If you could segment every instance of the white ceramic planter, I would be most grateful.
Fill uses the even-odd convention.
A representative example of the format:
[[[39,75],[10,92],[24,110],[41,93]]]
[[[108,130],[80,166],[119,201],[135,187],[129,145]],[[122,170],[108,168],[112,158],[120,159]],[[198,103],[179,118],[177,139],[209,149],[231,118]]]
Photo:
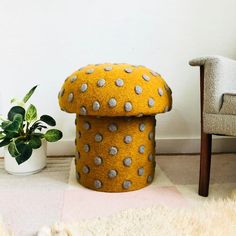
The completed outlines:
[[[11,174],[16,175],[28,175],[36,173],[41,171],[46,165],[47,142],[44,140],[42,140],[42,146],[38,149],[33,150],[33,152],[30,158],[25,162],[19,165],[17,164],[16,160],[12,157],[8,151],[7,147],[5,147],[4,154],[4,166],[6,171]]]

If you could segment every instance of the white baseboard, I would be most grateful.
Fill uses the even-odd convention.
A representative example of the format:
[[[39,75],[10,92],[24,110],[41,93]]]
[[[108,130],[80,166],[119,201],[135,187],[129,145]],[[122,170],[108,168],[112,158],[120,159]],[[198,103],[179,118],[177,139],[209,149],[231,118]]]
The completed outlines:
[[[170,139],[164,138],[166,139],[156,139],[156,153],[161,154],[182,154],[193,153],[191,154],[199,153],[200,149],[200,139],[196,138],[189,139],[187,138],[176,138]],[[74,140],[70,139],[65,139],[55,143],[48,143],[48,156],[70,156],[74,155],[75,149],[74,144]],[[213,148],[212,148],[214,153],[231,153],[236,152],[236,138],[220,137],[214,137],[213,140]],[[3,156],[3,150],[0,150],[0,156]]]

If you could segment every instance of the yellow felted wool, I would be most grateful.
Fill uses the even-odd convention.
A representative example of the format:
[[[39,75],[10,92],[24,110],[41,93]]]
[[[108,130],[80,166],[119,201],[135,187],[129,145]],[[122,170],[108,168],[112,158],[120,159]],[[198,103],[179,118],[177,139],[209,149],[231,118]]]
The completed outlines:
[[[89,65],[75,72],[65,80],[58,97],[61,109],[67,112],[77,114],[76,123],[77,134],[76,137],[76,171],[78,181],[85,187],[99,191],[112,192],[119,192],[130,191],[142,188],[151,183],[153,179],[155,168],[155,114],[169,111],[172,106],[172,101],[171,90],[161,76],[157,73],[143,66],[135,66],[127,64],[107,64]]]
[[[76,71],[70,76],[66,80],[59,95],[59,102],[62,109],[68,112],[84,115],[115,116],[136,116],[142,114],[149,115],[153,115],[167,111],[171,109],[171,91],[168,86],[160,75],[145,67],[141,66],[134,66],[127,64],[103,64],[99,65],[89,65]],[[109,101],[114,100],[115,102],[114,106],[109,106]],[[131,104],[131,109],[125,110],[126,104]],[[93,108],[97,106],[99,109]]]
[[[77,151],[76,160],[76,169],[78,181],[84,186],[94,190],[110,192],[117,192],[137,190],[146,186],[152,182],[154,176],[155,160],[155,118],[152,116],[148,116],[139,118],[135,117],[113,117],[115,118],[103,117],[99,118],[92,116],[77,116],[77,128],[76,147]]]

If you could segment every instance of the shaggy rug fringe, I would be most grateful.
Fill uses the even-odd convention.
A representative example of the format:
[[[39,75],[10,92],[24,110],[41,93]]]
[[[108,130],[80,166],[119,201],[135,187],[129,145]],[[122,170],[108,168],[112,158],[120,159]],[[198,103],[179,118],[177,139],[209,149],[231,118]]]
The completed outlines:
[[[44,227],[38,232],[38,236],[90,236],[94,235],[105,236],[120,236],[122,235],[137,236],[141,235],[146,236],[166,235],[171,236],[178,235],[190,235],[197,236],[201,235],[208,236],[220,236],[225,235],[230,236],[236,235],[236,200],[226,200],[203,202],[196,206],[188,208],[169,208],[165,206],[158,206],[142,209],[129,209],[118,213],[113,216],[80,221],[76,223],[70,224],[57,223],[51,227]]]

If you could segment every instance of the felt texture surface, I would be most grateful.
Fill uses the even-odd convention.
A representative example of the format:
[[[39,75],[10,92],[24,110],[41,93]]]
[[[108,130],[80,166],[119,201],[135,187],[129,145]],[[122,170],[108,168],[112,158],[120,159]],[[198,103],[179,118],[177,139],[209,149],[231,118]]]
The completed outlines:
[[[70,113],[77,113],[83,115],[98,116],[129,116],[152,115],[169,111],[172,106],[171,90],[162,77],[157,73],[143,66],[135,66],[128,64],[107,64],[89,65],[76,71],[66,79],[58,96],[61,109]],[[109,106],[110,99],[113,99],[113,106]],[[127,101],[129,104],[129,109],[125,108]],[[83,109],[81,113],[81,108]]]
[[[136,190],[144,187],[150,184],[154,176],[155,164],[154,156],[155,156],[155,117],[151,116],[126,118],[127,117],[118,117],[114,118],[104,117],[99,118],[91,116],[77,116],[77,125],[76,146],[77,152],[76,159],[76,168],[78,180],[85,187],[99,191],[112,192],[122,192]],[[128,157],[131,157],[132,162],[130,166],[125,166],[123,160]],[[117,147],[117,154],[113,155],[109,154],[110,147]],[[103,162],[99,165],[95,165],[94,158],[100,156]],[[108,174],[110,170],[115,170],[117,175],[113,178],[110,178]],[[112,133],[109,129],[109,125],[115,124],[118,129]],[[126,189],[123,187],[123,183],[127,180],[131,182],[131,186]],[[97,179],[101,182],[101,188],[96,188],[94,184]],[[127,135],[132,137],[132,141],[129,143],[125,143],[125,138]],[[102,138],[101,142],[97,142],[95,138],[96,134],[100,134]],[[138,175],[138,169],[142,167],[144,171],[142,175]],[[144,146],[144,152],[140,154],[139,150],[140,146]],[[89,145],[89,150],[87,153],[84,148],[85,145]],[[86,172],[89,168],[89,173],[84,173],[84,165]],[[153,159],[149,157],[153,154]],[[142,128],[140,132],[140,124]]]

